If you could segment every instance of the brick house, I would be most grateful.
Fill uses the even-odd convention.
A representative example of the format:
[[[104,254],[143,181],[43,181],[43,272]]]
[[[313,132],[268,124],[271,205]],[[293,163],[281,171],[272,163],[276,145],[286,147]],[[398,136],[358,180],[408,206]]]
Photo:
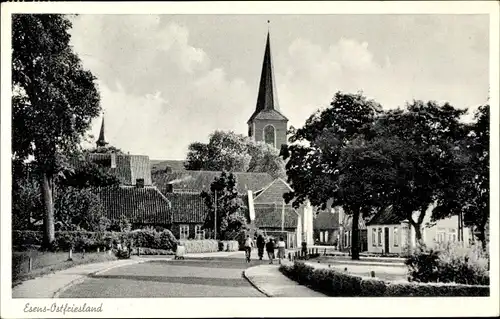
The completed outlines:
[[[105,171],[118,179],[120,184],[116,187],[107,187],[94,189],[93,191],[99,198],[106,212],[106,216],[110,219],[118,219],[124,216],[129,220],[134,228],[139,228],[147,226],[165,227],[170,227],[173,219],[170,201],[152,183],[150,162],[148,156],[116,153],[90,153],[85,155],[85,159],[72,159],[72,163],[75,168],[87,161],[97,164]],[[104,118],[97,143],[97,148],[106,146],[108,144],[105,139],[104,130]]]
[[[105,209],[109,219],[118,219],[122,216],[126,217],[132,225],[133,228],[141,228],[147,226],[161,226],[167,228],[172,224],[173,219],[170,201],[154,186],[133,186],[121,185],[116,187],[111,187],[99,188],[93,191],[99,198]]]

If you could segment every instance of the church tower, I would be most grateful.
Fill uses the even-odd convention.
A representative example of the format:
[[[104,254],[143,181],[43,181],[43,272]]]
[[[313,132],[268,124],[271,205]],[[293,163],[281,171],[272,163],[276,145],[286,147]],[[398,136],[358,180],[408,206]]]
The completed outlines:
[[[270,42],[270,35],[268,30],[260,80],[256,106],[255,110],[248,121],[248,136],[257,141],[263,141],[280,150],[282,145],[287,144],[287,126],[288,120],[280,111],[277,96],[276,86],[273,69]]]

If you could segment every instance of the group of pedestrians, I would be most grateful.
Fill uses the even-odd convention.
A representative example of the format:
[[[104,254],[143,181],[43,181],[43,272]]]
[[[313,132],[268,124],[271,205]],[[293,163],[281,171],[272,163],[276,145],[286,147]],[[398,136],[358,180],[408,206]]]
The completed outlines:
[[[285,259],[285,248],[286,246],[283,237],[280,237],[277,242],[272,238],[268,236],[267,242],[262,234],[259,234],[256,240],[256,245],[258,250],[258,254],[259,260],[263,260],[264,250],[265,249],[271,264],[273,264],[274,259],[276,258],[275,253],[276,248],[278,251],[277,257],[280,265],[281,263],[281,259]],[[246,262],[249,263],[251,259],[251,253],[252,249],[255,245],[254,240],[248,234],[245,243],[245,250]]]

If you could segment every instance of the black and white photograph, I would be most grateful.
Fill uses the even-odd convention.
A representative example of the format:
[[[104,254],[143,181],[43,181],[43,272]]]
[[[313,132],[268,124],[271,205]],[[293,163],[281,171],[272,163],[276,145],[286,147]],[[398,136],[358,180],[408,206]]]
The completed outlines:
[[[104,3],[2,3],[2,180],[2,251],[2,317],[172,317],[317,316],[498,315],[498,127],[498,1],[426,2],[386,2],[299,2],[238,2]]]

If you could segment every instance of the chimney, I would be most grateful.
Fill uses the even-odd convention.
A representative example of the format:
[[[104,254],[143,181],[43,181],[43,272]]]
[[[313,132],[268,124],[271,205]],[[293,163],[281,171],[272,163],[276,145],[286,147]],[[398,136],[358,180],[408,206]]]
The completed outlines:
[[[139,188],[144,188],[144,179],[142,178],[138,179],[136,179],[136,187]]]
[[[169,193],[173,193],[173,184],[169,183],[170,184],[166,184],[166,192]]]

